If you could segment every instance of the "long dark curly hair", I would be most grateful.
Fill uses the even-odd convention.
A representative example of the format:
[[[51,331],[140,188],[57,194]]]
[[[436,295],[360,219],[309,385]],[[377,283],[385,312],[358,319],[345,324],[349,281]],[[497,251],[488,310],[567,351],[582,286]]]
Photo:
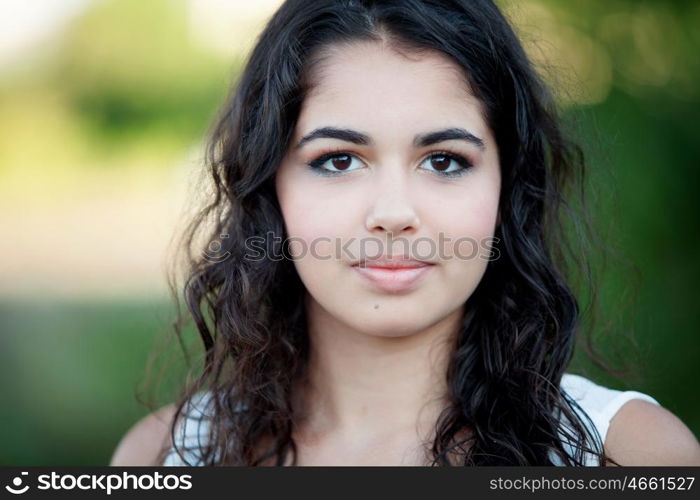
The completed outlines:
[[[235,87],[212,130],[206,156],[207,174],[212,186],[210,198],[186,227],[181,242],[185,266],[181,285],[173,272],[170,283],[179,310],[174,330],[181,336],[183,326],[192,319],[205,350],[195,379],[183,388],[176,408],[182,413],[193,396],[203,391],[213,395],[207,440],[197,444],[198,465],[258,465],[296,463],[296,447],[292,435],[295,419],[291,401],[293,383],[304,376],[309,351],[304,304],[305,289],[290,259],[245,259],[247,238],[272,234],[285,241],[285,228],[274,186],[275,173],[290,144],[302,102],[313,83],[306,77],[329,44],[382,40],[407,50],[436,51],[449,57],[462,71],[476,97],[481,101],[498,146],[501,172],[500,224],[495,233],[500,258],[490,261],[481,282],[468,300],[446,373],[450,404],[437,419],[431,451],[433,465],[587,465],[589,452],[600,465],[610,462],[588,417],[559,386],[581,330],[581,310],[570,281],[573,274],[585,275],[587,266],[573,250],[566,221],[589,228],[589,219],[582,207],[585,164],[581,148],[565,137],[552,93],[533,67],[507,20],[491,0],[287,0],[275,13],[260,36]],[[223,243],[215,253],[206,244],[214,240]],[[174,420],[170,434],[175,441],[179,434]],[[187,310],[183,312],[178,300],[184,300]]]

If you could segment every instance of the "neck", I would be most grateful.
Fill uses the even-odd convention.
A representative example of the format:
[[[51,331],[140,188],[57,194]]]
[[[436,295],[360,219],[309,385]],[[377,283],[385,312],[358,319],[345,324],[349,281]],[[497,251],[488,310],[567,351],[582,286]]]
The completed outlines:
[[[360,436],[385,435],[415,428],[420,434],[428,433],[433,429],[439,413],[447,404],[446,370],[449,356],[462,314],[461,309],[425,330],[398,337],[377,336],[358,331],[336,320],[313,299],[306,301],[310,346],[308,372],[300,392],[303,396],[301,419],[304,435],[317,436],[333,435]]]

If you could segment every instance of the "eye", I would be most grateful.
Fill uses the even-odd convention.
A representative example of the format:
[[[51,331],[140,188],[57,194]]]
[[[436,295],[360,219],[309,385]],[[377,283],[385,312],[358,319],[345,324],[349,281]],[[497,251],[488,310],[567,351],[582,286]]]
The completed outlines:
[[[324,176],[332,176],[343,175],[343,173],[359,169],[363,167],[363,163],[356,157],[353,154],[342,151],[335,151],[322,155],[308,164],[308,165],[316,174]],[[432,154],[423,161],[422,165],[426,165],[425,169],[446,177],[456,177],[464,174],[473,166],[470,162],[460,155],[451,153],[443,151]]]
[[[363,167],[362,162],[353,155],[345,152],[335,152],[322,155],[308,164],[313,171],[319,175],[341,175],[345,172],[356,170]]]
[[[438,152],[431,155],[424,160],[423,164],[428,166],[425,169],[447,177],[453,177],[465,174],[473,165],[470,162],[460,155],[453,154],[448,152]]]

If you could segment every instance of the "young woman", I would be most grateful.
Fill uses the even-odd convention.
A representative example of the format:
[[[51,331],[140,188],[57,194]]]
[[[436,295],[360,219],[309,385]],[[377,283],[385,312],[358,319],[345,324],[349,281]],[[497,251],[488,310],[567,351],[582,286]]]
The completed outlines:
[[[580,151],[563,137],[550,94],[532,67],[508,23],[490,0],[287,0],[267,25],[213,134],[208,155],[215,194],[185,235],[190,264],[183,294],[205,347],[204,369],[196,383],[184,391],[181,400],[143,419],[124,437],[111,462],[116,465],[164,464],[171,465],[700,465],[700,447],[689,428],[648,394],[608,389],[567,371],[580,323],[579,307],[565,276],[564,208],[569,208],[585,167]],[[193,241],[202,234],[225,245],[218,254],[193,252]]]

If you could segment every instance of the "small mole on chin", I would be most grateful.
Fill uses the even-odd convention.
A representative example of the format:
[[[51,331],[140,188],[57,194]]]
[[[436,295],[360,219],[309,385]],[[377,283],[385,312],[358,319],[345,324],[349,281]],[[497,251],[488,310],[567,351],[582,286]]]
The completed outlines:
[[[379,309],[380,305],[379,307],[379,304],[375,304],[374,307],[374,309]]]

